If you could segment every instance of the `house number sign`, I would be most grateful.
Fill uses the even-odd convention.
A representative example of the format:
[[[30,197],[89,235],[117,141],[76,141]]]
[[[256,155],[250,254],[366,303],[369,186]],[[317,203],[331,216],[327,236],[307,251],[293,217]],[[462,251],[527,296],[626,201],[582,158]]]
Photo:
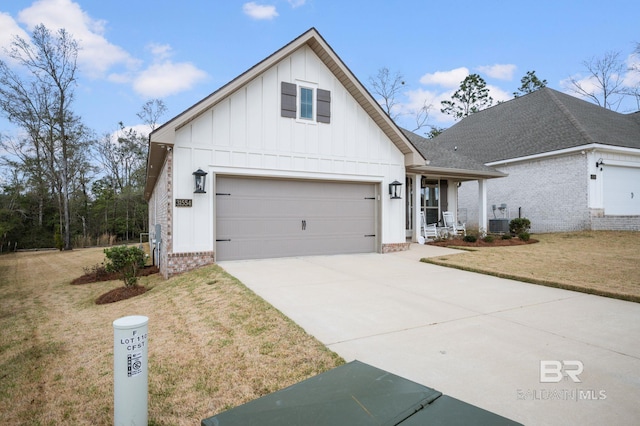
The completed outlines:
[[[192,199],[176,199],[175,202],[175,206],[178,207],[192,207]]]

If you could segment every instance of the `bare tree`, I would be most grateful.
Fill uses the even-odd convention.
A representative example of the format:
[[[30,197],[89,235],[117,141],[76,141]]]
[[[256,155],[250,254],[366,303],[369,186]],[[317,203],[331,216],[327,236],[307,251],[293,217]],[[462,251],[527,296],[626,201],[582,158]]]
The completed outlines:
[[[386,67],[384,67],[379,69],[376,77],[370,77],[369,80],[372,90],[379,98],[379,103],[388,115],[395,121],[400,114],[396,111],[397,97],[400,93],[405,83],[403,75],[399,72],[393,73]]]
[[[20,74],[13,71],[4,61],[0,61],[0,106],[9,120],[24,128],[30,136],[29,146],[21,148],[22,152],[29,153],[30,157],[45,165],[58,198],[64,250],[71,250],[71,239],[69,201],[73,168],[73,157],[84,152],[79,147],[81,140],[87,136],[78,117],[73,114],[71,107],[74,96],[73,89],[76,82],[76,65],[78,50],[77,42],[63,28],[53,34],[43,25],[39,25],[34,28],[30,41],[15,35],[7,54],[25,72]]]
[[[640,82],[634,86],[624,88],[625,95],[631,96],[636,102],[636,111],[640,111]],[[633,73],[640,76],[640,63],[636,62],[630,65],[627,71],[630,73]],[[637,43],[636,47],[634,51],[635,55],[640,59],[640,43]]]
[[[403,89],[407,87],[403,75],[399,72],[392,73],[386,66],[378,70],[378,74],[374,77],[369,77],[370,89],[378,98],[378,102],[393,121],[397,122],[402,115],[408,115],[412,117],[415,127],[410,131],[415,132],[428,125],[427,122],[432,105],[427,103],[425,98],[421,107],[404,113],[399,110],[400,103],[398,99]]]
[[[167,112],[167,107],[161,99],[151,99],[146,102],[142,107],[141,111],[137,113],[137,116],[146,124],[150,127],[151,131],[155,130],[158,124],[158,120]]]
[[[620,52],[611,51],[606,53],[601,57],[594,57],[582,63],[588,74],[587,79],[578,79],[574,77],[569,78],[572,85],[571,90],[575,93],[592,101],[602,107],[613,110],[617,110],[625,95],[624,76],[626,69],[624,63],[620,57]]]
[[[433,104],[428,104],[425,99],[422,106],[416,110],[412,111],[411,114],[415,120],[415,127],[410,132],[416,132],[429,124],[427,123],[431,109],[433,108]]]

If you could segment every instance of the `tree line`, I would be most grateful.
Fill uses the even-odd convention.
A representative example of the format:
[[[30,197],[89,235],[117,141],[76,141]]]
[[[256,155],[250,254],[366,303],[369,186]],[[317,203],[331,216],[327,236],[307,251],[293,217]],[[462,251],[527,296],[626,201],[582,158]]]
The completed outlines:
[[[0,185],[0,251],[49,247],[69,250],[75,247],[112,244],[117,240],[132,240],[148,229],[147,205],[143,196],[148,145],[147,136],[120,123],[117,133],[97,137],[74,111],[74,92],[77,82],[77,67],[78,43],[64,28],[54,32],[39,24],[33,31],[29,41],[16,35],[5,52],[12,64],[0,59],[0,113],[19,130],[16,136],[0,135],[1,164],[4,173]],[[161,100],[153,99],[144,104],[137,116],[152,130],[167,108]]]

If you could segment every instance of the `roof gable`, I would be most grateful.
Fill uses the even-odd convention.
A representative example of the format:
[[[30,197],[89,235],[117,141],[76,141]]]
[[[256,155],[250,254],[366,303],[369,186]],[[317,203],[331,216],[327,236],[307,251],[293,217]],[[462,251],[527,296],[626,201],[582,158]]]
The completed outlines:
[[[592,144],[599,144],[640,149],[640,120],[636,119],[633,114],[621,114],[549,88],[545,88],[500,104],[465,118],[434,139],[437,144],[449,150],[457,148],[457,152],[487,163],[557,151]]]
[[[245,72],[164,124],[150,134],[150,146],[147,170],[147,183],[144,194],[149,197],[157,179],[166,154],[165,148],[174,144],[175,132],[199,116],[266,71],[297,50],[305,46],[311,48],[321,61],[336,77],[349,93],[373,120],[382,131],[405,156],[405,165],[424,164],[425,160],[420,153],[385,112],[372,96],[320,35],[314,27]]]

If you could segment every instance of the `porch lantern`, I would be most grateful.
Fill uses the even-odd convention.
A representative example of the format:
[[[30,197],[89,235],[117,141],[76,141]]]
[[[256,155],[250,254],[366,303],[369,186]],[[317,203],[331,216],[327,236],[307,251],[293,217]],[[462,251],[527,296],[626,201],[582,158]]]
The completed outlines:
[[[206,193],[205,189],[206,177],[207,173],[200,169],[199,169],[193,173],[195,181],[195,188],[194,193]]]
[[[403,184],[401,183],[396,180],[393,181],[393,182],[389,184],[389,190],[390,198],[393,199],[401,199],[400,192],[400,188]]]

